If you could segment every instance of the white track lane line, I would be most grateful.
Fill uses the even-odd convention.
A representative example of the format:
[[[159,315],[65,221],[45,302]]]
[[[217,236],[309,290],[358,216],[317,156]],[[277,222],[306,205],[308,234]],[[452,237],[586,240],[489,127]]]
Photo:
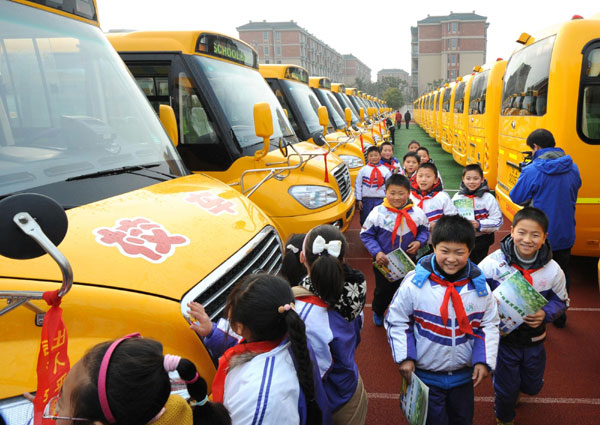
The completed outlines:
[[[600,405],[600,399],[596,398],[556,398],[534,397],[525,397],[525,396],[520,399],[520,403],[543,404],[569,404],[592,405]],[[385,393],[368,393],[368,399],[379,399],[398,400],[401,394]],[[494,403],[494,398],[492,397],[475,397],[475,402]]]

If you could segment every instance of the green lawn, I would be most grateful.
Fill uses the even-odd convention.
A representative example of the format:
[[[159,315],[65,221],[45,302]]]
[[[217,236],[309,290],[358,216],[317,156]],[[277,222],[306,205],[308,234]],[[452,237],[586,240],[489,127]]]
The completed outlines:
[[[394,153],[397,158],[401,161],[404,154],[408,151],[407,147],[409,142],[414,139],[429,150],[431,158],[433,158],[444,182],[444,189],[452,196],[459,189],[462,172],[462,167],[454,161],[453,157],[442,149],[440,144],[433,139],[422,129],[417,125],[411,122],[410,127],[407,131],[403,123],[401,130],[396,129],[395,136],[396,141]]]

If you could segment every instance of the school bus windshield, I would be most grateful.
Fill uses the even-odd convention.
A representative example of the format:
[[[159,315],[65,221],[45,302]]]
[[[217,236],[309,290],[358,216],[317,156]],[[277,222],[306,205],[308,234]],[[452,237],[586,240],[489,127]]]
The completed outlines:
[[[253,111],[254,104],[267,101],[270,105],[273,115],[273,134],[270,140],[278,140],[282,138],[293,138],[292,143],[297,141],[295,134],[279,102],[266,82],[257,70],[202,56],[193,56],[193,64],[197,65],[206,78],[225,116],[241,148],[257,145],[257,149],[264,141],[255,134]]]
[[[350,108],[352,119],[351,123],[356,125],[359,121],[358,116],[358,112],[350,101],[348,97],[345,93],[336,93],[336,96],[339,101],[339,102],[344,109],[347,107]]]
[[[310,134],[323,131],[323,127],[319,124],[318,109],[321,106],[316,96],[309,87],[308,85],[293,81],[283,80],[280,82],[285,89],[290,94],[298,108],[301,116],[305,123]]]
[[[321,89],[316,89],[319,91],[321,103],[323,103],[327,108],[329,112],[329,117],[330,121],[334,124],[336,129],[342,129],[346,126],[343,118],[344,114],[339,104],[333,95],[329,90]]]
[[[1,1],[0,6],[0,197],[24,191],[46,194],[66,206],[77,206],[119,194],[187,173],[149,104],[132,79],[118,56],[97,27],[32,8],[24,15],[22,5]],[[111,170],[135,173],[118,177]],[[97,178],[106,173],[110,178]]]

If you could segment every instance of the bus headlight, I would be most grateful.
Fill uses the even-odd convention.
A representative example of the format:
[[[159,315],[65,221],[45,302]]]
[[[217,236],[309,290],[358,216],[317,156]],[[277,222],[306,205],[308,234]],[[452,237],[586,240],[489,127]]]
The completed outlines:
[[[297,201],[305,207],[309,209],[316,209],[330,204],[336,202],[338,198],[336,192],[329,187],[312,185],[308,186],[292,186],[289,190],[290,195]]]
[[[339,158],[345,162],[350,169],[355,168],[360,168],[365,165],[364,164],[364,160],[359,157],[352,155],[339,155]]]

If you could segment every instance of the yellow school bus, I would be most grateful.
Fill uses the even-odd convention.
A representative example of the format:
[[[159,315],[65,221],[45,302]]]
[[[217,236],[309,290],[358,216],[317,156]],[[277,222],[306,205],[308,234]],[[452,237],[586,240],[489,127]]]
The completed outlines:
[[[358,138],[361,148],[365,151],[370,146],[374,144],[373,139],[370,134],[361,124],[362,120],[361,119],[360,110],[357,110],[350,98],[346,93],[346,88],[344,84],[338,83],[331,83],[331,90],[336,99],[344,111],[349,108],[350,112],[350,125],[349,130],[354,137]]]
[[[453,116],[453,109],[452,107],[454,98],[454,94],[456,86],[456,82],[452,82],[447,84],[443,92],[441,104],[441,109],[440,142],[442,145],[447,144],[452,144],[453,128],[452,130]]]
[[[301,140],[305,140],[311,143],[315,143],[315,139],[321,140],[324,134],[332,154],[337,156],[348,165],[352,182],[354,181],[358,172],[364,165],[364,155],[359,145],[353,144],[354,138],[345,133],[346,125],[343,118],[331,104],[325,106],[328,113],[328,124],[322,125],[319,109],[327,99],[321,100],[315,92],[308,85],[309,81],[308,72],[303,68],[295,65],[261,64],[258,69],[275,94],[282,106],[285,110],[295,132]]]
[[[62,311],[69,338],[68,351],[72,366],[92,345],[137,331],[162,342],[165,352],[187,357],[196,364],[201,375],[210,383],[215,372],[213,360],[185,319],[187,301],[196,299],[207,306],[213,319],[220,315],[231,287],[240,277],[259,268],[276,272],[281,264],[282,249],[279,237],[271,221],[254,203],[223,183],[202,174],[190,175],[154,112],[99,27],[94,0],[72,2],[0,0],[0,174],[0,212],[6,217],[9,202],[25,199],[24,193],[39,194],[35,202],[16,211],[28,212],[50,238],[58,226],[45,220],[47,201],[70,223],[59,248],[70,262],[71,275],[65,262],[60,269],[48,255],[24,261],[0,257],[0,364],[4,365],[0,380],[0,414],[9,424],[28,423],[33,407],[21,394],[36,391],[36,363],[40,344],[41,326],[47,307],[40,294],[63,287]],[[11,220],[2,222],[2,238],[10,231],[24,234]]]
[[[439,144],[441,140],[440,136],[441,118],[441,108],[442,98],[444,87],[441,87],[437,89],[436,95],[434,101],[434,107],[432,117],[432,132],[433,134],[432,136]]]
[[[109,39],[153,105],[172,104],[180,130],[178,150],[188,168],[195,172],[204,172],[234,187],[257,203],[275,222],[283,238],[293,233],[303,233],[317,225],[327,223],[335,225],[345,231],[354,213],[354,198],[347,165],[334,155],[326,155],[328,150],[299,140],[278,100],[258,70],[258,54],[251,46],[239,40],[217,33],[201,31],[185,31],[165,32],[142,31],[107,35]],[[255,134],[253,119],[253,106],[261,102],[268,102],[272,111],[274,132],[266,152],[263,146],[263,140]],[[156,90],[165,82],[163,92]]]
[[[435,90],[430,93],[429,98],[427,112],[426,111],[427,117],[427,121],[426,130],[430,137],[435,138],[434,115],[435,106],[437,98],[438,91]]]
[[[468,105],[472,80],[472,75],[470,74],[463,77],[457,85],[454,101],[454,114],[453,121],[454,137],[452,143],[449,147],[455,161],[462,166],[467,165],[466,156],[467,134],[468,130],[467,119]]]
[[[370,137],[375,145],[378,145],[383,142],[383,138],[381,137],[380,133],[375,130],[375,125],[372,119],[372,110],[370,106],[362,96],[360,91],[354,88],[346,88],[346,93],[353,104],[358,111],[363,110],[364,112],[364,117],[362,121],[362,127],[366,129],[367,133]]]
[[[574,255],[600,256],[600,184],[597,161],[600,150],[600,102],[597,94],[600,80],[600,19],[575,19],[531,36],[524,33],[518,40],[522,44],[512,55],[508,61],[504,77],[500,118],[499,122],[498,177],[496,193],[503,212],[510,220],[520,207],[510,201],[509,193],[519,177],[521,164],[528,154],[529,148],[525,142],[528,135],[535,129],[544,128],[552,132],[557,145],[570,155],[579,168],[583,184],[578,194],[576,210],[576,240],[572,251]]]
[[[482,168],[486,179],[490,188],[494,188],[497,183],[498,143],[498,122],[500,114],[500,109],[502,89],[502,81],[507,61],[500,59],[493,63],[474,68],[478,74],[474,75],[470,91],[467,124],[468,122],[467,164],[478,163]]]

